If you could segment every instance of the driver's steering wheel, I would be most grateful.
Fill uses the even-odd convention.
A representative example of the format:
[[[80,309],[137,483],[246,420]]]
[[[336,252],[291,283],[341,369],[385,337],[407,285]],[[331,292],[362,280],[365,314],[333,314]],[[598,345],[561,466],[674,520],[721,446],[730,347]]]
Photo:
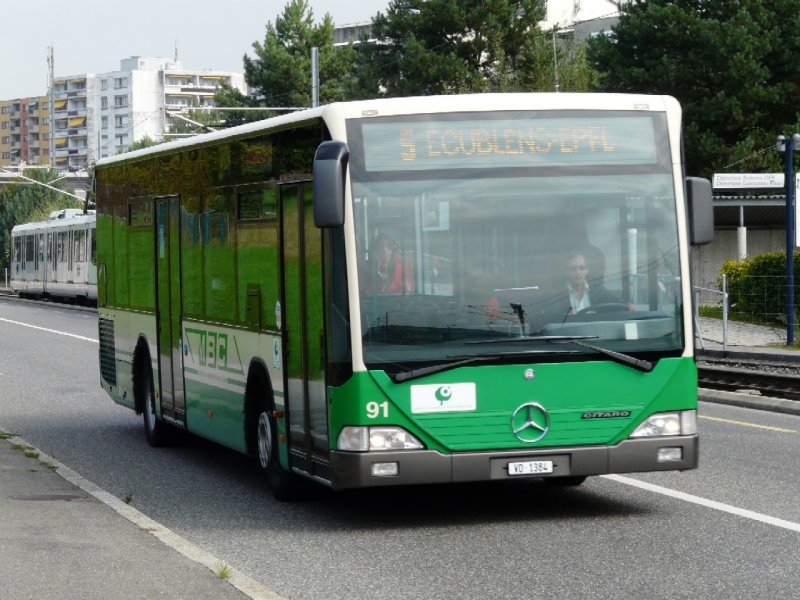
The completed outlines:
[[[630,309],[627,304],[616,302],[612,302],[610,303],[601,303],[587,307],[576,312],[576,316],[579,315],[601,313],[626,312]]]

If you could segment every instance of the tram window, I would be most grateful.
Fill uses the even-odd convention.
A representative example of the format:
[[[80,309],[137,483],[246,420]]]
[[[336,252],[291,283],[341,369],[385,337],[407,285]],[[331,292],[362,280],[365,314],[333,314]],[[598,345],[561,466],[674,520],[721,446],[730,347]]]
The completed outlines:
[[[85,230],[75,230],[73,234],[73,260],[80,262],[85,260],[85,237],[86,233]]]
[[[13,251],[13,262],[20,262],[22,257],[22,239],[19,237],[14,238]]]
[[[25,261],[30,262],[34,260],[35,254],[35,236],[31,235],[25,236]]]
[[[61,263],[66,262],[68,258],[67,237],[67,232],[59,232],[57,240],[57,261]]]

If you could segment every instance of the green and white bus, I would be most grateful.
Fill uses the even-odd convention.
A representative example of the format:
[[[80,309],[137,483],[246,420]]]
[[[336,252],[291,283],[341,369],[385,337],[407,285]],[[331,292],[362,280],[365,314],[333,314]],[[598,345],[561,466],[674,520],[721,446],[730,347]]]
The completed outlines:
[[[541,478],[553,484],[576,485],[592,474],[695,469],[698,460],[697,403],[689,270],[689,246],[710,241],[713,232],[710,183],[683,175],[680,108],[673,98],[660,96],[569,94],[497,94],[372,100],[330,105],[100,160],[96,168],[100,366],[102,386],[115,401],[142,414],[148,442],[158,447],[176,427],[255,457],[279,498],[290,498],[301,477],[335,488]],[[566,261],[582,258],[591,305],[569,305]]]

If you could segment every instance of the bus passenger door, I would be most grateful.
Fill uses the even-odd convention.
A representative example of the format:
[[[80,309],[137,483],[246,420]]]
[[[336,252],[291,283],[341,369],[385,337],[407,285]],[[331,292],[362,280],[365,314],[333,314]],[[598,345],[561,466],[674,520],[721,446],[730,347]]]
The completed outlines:
[[[161,414],[164,419],[177,423],[182,426],[185,422],[185,406],[184,385],[182,367],[181,316],[181,292],[179,198],[175,196],[155,198],[156,316],[158,331],[158,357],[161,397]]]
[[[311,181],[280,185],[281,286],[281,300],[283,316],[284,386],[286,397],[290,466],[326,480],[330,480],[328,436],[328,421],[324,371],[323,331],[322,258],[321,231],[315,227],[311,202]]]

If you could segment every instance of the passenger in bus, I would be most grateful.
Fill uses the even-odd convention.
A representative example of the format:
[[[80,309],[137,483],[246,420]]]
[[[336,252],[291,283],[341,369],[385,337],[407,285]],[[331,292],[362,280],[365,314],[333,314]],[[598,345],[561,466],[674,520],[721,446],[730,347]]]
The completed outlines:
[[[373,291],[377,293],[399,293],[413,291],[413,277],[410,271],[410,265],[406,264],[394,238],[382,232],[374,240],[370,254],[370,271],[367,276],[366,291]]]

